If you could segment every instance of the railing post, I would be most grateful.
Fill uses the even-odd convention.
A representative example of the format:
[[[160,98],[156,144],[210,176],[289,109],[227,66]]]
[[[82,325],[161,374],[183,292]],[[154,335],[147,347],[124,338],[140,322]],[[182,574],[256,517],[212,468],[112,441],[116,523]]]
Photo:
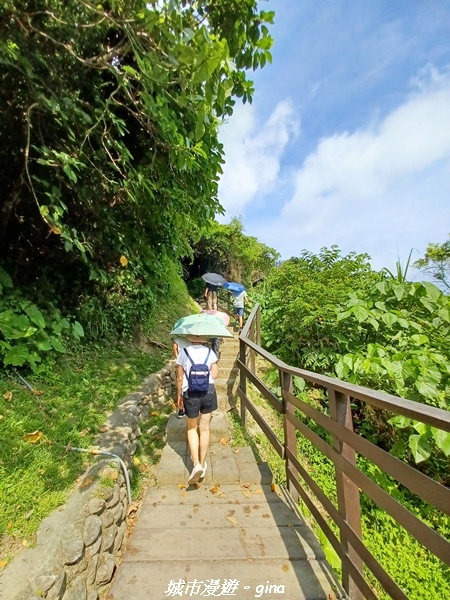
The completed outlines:
[[[354,483],[336,466],[335,471],[338,505],[339,512],[358,537],[362,540],[360,501],[358,486]],[[329,388],[330,412],[330,417],[353,432],[353,427],[350,396]],[[351,600],[362,600],[364,596],[350,576],[347,566],[342,562],[342,583],[345,590]],[[340,531],[341,542],[348,556],[359,572],[363,575],[363,562],[349,543],[344,531]],[[337,437],[333,435],[333,447],[351,464],[356,465],[356,457],[355,452],[349,445],[342,442]]]
[[[256,373],[255,358],[255,352],[254,350],[250,348],[249,351],[249,357],[250,369],[254,374]],[[255,323],[254,320],[250,327],[249,334],[249,339],[254,342],[255,342]]]
[[[260,306],[258,306],[256,317],[255,322],[256,320],[256,335],[255,339],[257,344],[261,346],[261,336],[260,317],[261,313],[260,310]]]
[[[280,384],[282,391],[282,397],[284,408],[284,440],[285,450],[289,449],[289,450],[296,458],[297,456],[296,427],[286,418],[288,413],[293,414],[294,410],[294,405],[290,403],[284,391],[291,393],[293,393],[293,379],[291,375],[280,370]],[[289,468],[289,459],[286,451],[285,455],[286,483],[287,489],[295,502],[297,502],[299,497],[298,492],[291,482],[291,476]]]
[[[246,429],[246,411],[245,402],[241,396],[240,401],[240,414],[241,424],[244,429]],[[246,397],[247,389],[246,385],[247,379],[244,372],[241,368],[240,371],[239,386],[244,396]],[[247,364],[246,359],[246,346],[244,341],[240,339],[239,342],[239,358],[242,363]]]

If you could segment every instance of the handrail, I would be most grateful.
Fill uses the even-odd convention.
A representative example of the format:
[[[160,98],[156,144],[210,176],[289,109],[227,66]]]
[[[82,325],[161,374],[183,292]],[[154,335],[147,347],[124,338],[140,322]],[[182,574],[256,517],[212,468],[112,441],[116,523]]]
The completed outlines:
[[[364,566],[369,569],[386,592],[395,600],[407,600],[405,593],[370,552],[363,540],[362,533],[359,496],[361,490],[442,562],[450,566],[450,543],[411,512],[359,469],[356,460],[356,453],[360,454],[417,496],[443,513],[450,516],[450,490],[353,431],[351,401],[355,399],[372,406],[428,424],[450,433],[450,412],[445,410],[350,383],[289,365],[260,346],[260,305],[255,303],[239,337],[240,347],[237,365],[240,371],[237,393],[240,400],[241,423],[245,428],[247,411],[251,414],[278,454],[285,461],[287,488],[294,501],[301,497],[342,561],[342,583],[351,600],[377,597],[364,576]],[[306,437],[334,464],[338,504],[337,509],[306,471],[297,455],[297,433]],[[298,377],[328,391],[329,415],[323,413],[295,396],[293,392],[293,377]],[[247,395],[247,382],[251,383],[272,408],[283,418],[285,438],[280,440]],[[282,400],[272,392],[256,374],[255,355],[260,356],[279,370]],[[331,445],[298,418],[296,410],[306,416],[332,435]],[[323,515],[324,510],[340,529],[338,538]],[[322,505],[321,509],[316,508],[317,501]]]

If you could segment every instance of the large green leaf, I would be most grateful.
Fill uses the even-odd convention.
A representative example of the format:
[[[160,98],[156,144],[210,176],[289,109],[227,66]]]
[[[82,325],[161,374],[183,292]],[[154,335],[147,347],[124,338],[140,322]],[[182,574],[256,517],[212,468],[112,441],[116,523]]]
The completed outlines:
[[[39,328],[44,329],[46,324],[45,321],[44,317],[42,313],[38,308],[36,305],[32,304],[30,306],[26,307],[26,309],[25,310],[31,321],[36,324]]]
[[[446,456],[450,456],[450,433],[436,428],[431,428],[433,438],[435,442],[438,447]]]
[[[370,313],[367,309],[360,305],[355,305],[351,310],[360,324],[361,322],[365,321],[368,318]]]
[[[428,344],[430,340],[429,340],[428,336],[421,334],[414,334],[410,336],[410,340],[415,344],[419,346],[420,345]]]
[[[386,325],[391,326],[398,320],[396,315],[392,314],[394,313],[386,313],[381,315],[381,319]]]
[[[412,422],[411,418],[399,415],[396,415],[388,420],[388,422],[397,428],[402,429],[410,426]]]
[[[426,437],[418,435],[411,435],[409,438],[408,444],[411,451],[414,459],[416,463],[422,462],[430,457],[431,453],[431,448],[428,440]]]
[[[4,365],[23,366],[29,359],[31,355],[28,348],[24,345],[19,345],[12,347],[5,355],[4,360],[3,358]]]

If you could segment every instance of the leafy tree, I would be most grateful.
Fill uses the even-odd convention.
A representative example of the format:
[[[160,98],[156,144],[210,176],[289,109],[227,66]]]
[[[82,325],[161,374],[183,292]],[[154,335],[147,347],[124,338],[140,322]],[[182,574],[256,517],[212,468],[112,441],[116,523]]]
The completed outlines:
[[[380,275],[372,271],[366,254],[351,253],[343,257],[337,245],[330,248],[322,248],[317,255],[305,250],[299,258],[292,258],[273,270],[257,289],[258,298],[263,307],[262,318],[263,344],[271,351],[291,364],[324,372],[332,372],[338,344],[334,335],[336,325],[335,306],[341,302],[345,301],[350,293],[357,289],[366,290],[376,281],[380,279]]]
[[[275,249],[271,248],[260,242],[254,237],[245,235],[242,223],[238,218],[233,218],[229,224],[223,225],[213,221],[208,223],[199,230],[198,238],[192,245],[193,254],[190,265],[185,265],[191,277],[199,276],[205,272],[217,272],[223,275],[227,280],[242,282],[249,286],[264,277],[275,265],[279,255]]]
[[[450,371],[448,358],[450,354],[450,299],[430,282],[418,283],[400,282],[394,279],[378,282],[365,296],[354,294],[338,315],[339,327],[335,333],[342,354],[336,364],[336,373],[341,379],[450,410]],[[434,449],[439,449],[438,453],[434,452],[435,467],[444,472],[447,460],[439,457],[439,451],[450,457],[450,434],[407,418],[395,417],[389,421],[397,432],[394,436],[390,429],[384,441],[392,452],[400,455],[409,454],[417,464],[431,457]],[[380,418],[370,426],[366,415],[365,429],[378,441],[382,440]]]
[[[236,96],[246,102],[252,100],[253,84],[247,77],[248,69],[262,67],[272,58],[269,51],[272,41],[266,25],[273,21],[273,12],[257,11],[257,0],[107,0],[93,3],[88,0],[4,0],[0,7],[0,97],[3,117],[0,124],[0,183],[3,193],[0,202],[0,249],[3,267],[23,296],[40,305],[51,302],[65,313],[75,313],[81,303],[97,297],[104,308],[104,296],[121,298],[136,286],[141,305],[164,280],[166,264],[190,253],[190,232],[222,210],[216,195],[224,152],[217,136],[219,122],[232,114]],[[130,318],[128,308],[122,318]]]
[[[413,265],[418,269],[434,278],[434,280],[446,290],[450,290],[450,239],[441,244],[434,243],[430,243],[427,248],[424,258],[417,260]]]

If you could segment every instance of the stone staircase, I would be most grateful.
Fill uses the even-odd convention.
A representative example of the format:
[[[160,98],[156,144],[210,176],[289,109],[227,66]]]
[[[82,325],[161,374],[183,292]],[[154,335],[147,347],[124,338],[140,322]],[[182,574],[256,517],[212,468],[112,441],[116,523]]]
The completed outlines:
[[[268,465],[257,461],[250,447],[234,448],[229,444],[230,434],[227,412],[233,405],[237,374],[235,363],[238,350],[238,341],[236,336],[223,342],[219,363],[219,377],[216,381],[219,404],[211,422],[211,443],[207,458],[208,468],[205,479],[197,485],[187,486],[187,480],[192,467],[187,444],[185,419],[178,419],[175,413],[170,416],[166,430],[166,442],[157,471],[157,485],[148,489],[121,563],[105,600],[160,600],[170,597],[231,597],[241,600],[260,598],[264,600],[333,600],[346,597],[326,560],[320,545],[289,497],[273,483],[273,476]]]

